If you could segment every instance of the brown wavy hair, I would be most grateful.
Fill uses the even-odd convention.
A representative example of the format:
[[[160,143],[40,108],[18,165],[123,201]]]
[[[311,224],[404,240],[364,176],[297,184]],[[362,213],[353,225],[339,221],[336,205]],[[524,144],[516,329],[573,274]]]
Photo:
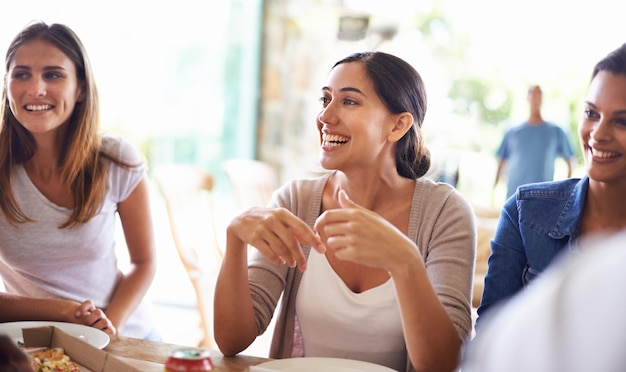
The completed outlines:
[[[68,121],[64,126],[58,167],[62,170],[63,181],[71,191],[74,206],[70,218],[58,227],[66,228],[89,221],[98,211],[107,192],[107,182],[108,174],[106,166],[102,163],[102,157],[126,167],[130,166],[102,152],[101,147],[102,140],[99,131],[99,100],[91,66],[84,47],[77,35],[67,25],[37,22],[31,24],[21,31],[12,41],[6,53],[6,74],[17,52],[22,45],[37,40],[42,40],[55,46],[71,60],[75,66],[78,82],[83,88],[83,100],[77,103]],[[10,183],[11,175],[16,165],[22,164],[31,159],[36,151],[36,143],[31,133],[24,128],[17,120],[10,109],[6,84],[5,84],[0,105],[0,200],[0,207],[8,222],[14,225],[34,221],[21,210],[12,191]]]

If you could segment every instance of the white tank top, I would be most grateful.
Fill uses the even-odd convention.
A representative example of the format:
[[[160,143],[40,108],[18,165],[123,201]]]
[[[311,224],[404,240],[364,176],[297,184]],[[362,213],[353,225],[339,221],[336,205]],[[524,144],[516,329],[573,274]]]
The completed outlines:
[[[302,277],[296,301],[296,310],[304,345],[304,355],[308,357],[334,357],[358,360],[380,364],[399,371],[406,370],[406,351],[399,308],[393,281],[390,279],[381,285],[360,293],[354,293],[335,272],[324,255],[312,250],[308,256],[307,269]]]

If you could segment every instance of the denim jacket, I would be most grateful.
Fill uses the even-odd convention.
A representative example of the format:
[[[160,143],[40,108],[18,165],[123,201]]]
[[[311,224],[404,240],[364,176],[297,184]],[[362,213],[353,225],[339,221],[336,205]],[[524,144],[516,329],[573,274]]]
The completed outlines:
[[[523,185],[518,188],[516,194],[507,200],[502,210],[494,237],[491,242],[491,252],[488,262],[488,270],[485,278],[483,294],[478,312],[479,317],[485,314],[492,305],[513,295],[522,289],[539,274],[562,252],[574,249],[578,243],[581,216],[590,180],[586,176],[581,179],[570,178],[566,180]]]

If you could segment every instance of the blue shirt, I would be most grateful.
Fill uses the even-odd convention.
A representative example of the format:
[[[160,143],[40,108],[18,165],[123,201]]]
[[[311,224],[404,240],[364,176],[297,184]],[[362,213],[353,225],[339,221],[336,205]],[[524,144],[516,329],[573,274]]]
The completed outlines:
[[[548,122],[538,125],[531,125],[525,123],[507,130],[497,151],[496,156],[507,161],[508,166],[507,179],[507,197],[513,195],[517,187],[523,184],[549,181],[553,181],[555,161],[559,156],[567,160],[574,156],[571,144],[564,130],[555,124]]]
[[[482,298],[478,313],[479,317],[485,314],[491,306],[513,295],[522,289],[539,274],[561,253],[575,248],[578,243],[581,217],[590,181],[586,175],[583,179],[572,178],[565,180],[531,184],[520,186],[516,194],[507,200],[502,210],[494,237],[491,242],[491,250]]]

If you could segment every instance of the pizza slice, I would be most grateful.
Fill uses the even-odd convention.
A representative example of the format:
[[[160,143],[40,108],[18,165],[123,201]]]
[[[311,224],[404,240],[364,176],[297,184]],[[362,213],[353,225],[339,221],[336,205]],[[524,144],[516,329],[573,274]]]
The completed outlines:
[[[80,372],[80,367],[74,362],[70,358],[65,352],[63,348],[49,348],[42,350],[36,351],[29,353],[34,368],[36,372]]]

